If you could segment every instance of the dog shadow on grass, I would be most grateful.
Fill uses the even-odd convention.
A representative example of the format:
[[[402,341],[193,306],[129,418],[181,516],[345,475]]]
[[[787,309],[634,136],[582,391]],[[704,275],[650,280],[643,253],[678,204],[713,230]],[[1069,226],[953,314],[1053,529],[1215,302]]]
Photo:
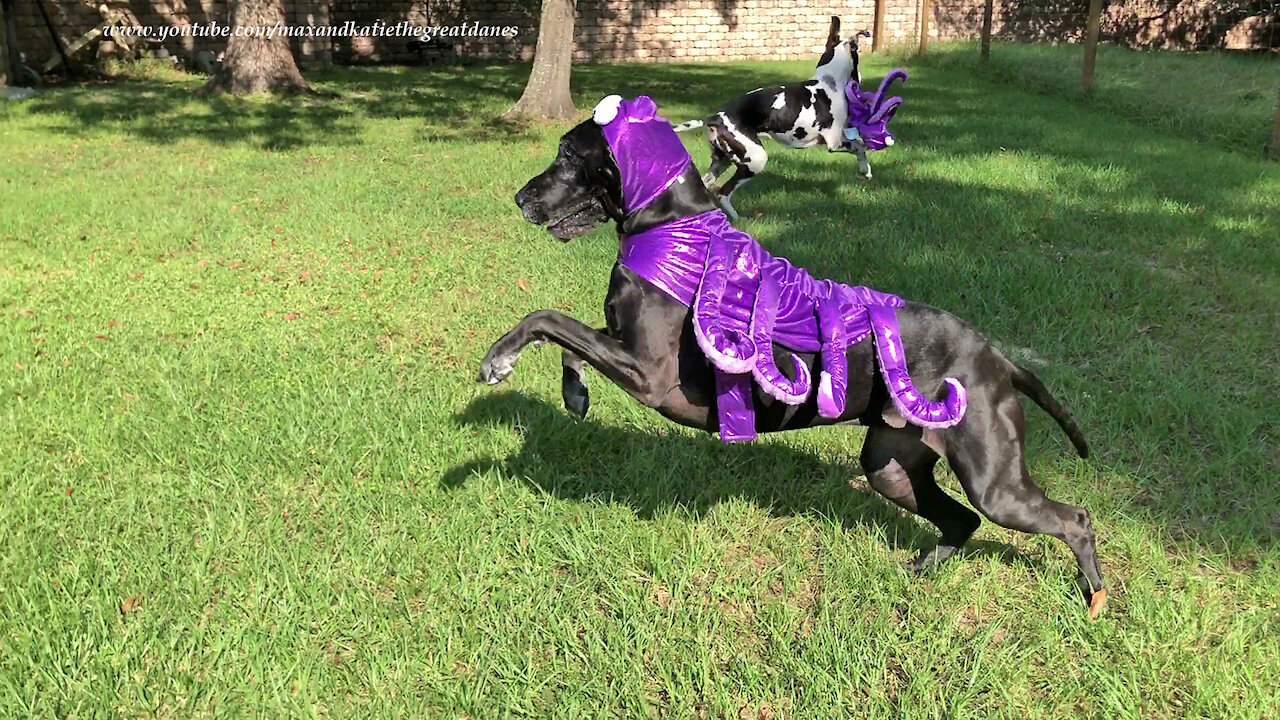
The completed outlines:
[[[473,428],[509,427],[517,432],[523,444],[515,455],[476,460],[448,470],[439,481],[445,488],[459,488],[474,476],[494,470],[527,483],[538,492],[571,501],[596,499],[628,505],[641,519],[650,520],[669,510],[683,510],[701,518],[721,502],[739,498],[766,510],[776,518],[808,514],[837,520],[846,528],[872,526],[893,549],[916,551],[933,547],[937,537],[932,527],[903,515],[860,480],[861,471],[845,462],[825,460],[818,455],[768,442],[728,445],[709,435],[621,428],[587,420],[575,421],[564,410],[536,397],[516,391],[481,396],[453,418],[457,424]],[[1005,543],[976,540],[967,544],[962,556],[993,556],[1010,565],[1038,568],[1041,562]]]

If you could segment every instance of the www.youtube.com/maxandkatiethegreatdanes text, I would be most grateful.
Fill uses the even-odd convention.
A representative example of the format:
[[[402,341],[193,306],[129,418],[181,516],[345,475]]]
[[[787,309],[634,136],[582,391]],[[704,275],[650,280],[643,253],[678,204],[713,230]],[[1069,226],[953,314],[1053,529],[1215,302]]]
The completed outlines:
[[[423,41],[435,38],[456,38],[499,37],[509,40],[520,33],[517,26],[484,26],[478,21],[449,25],[416,25],[407,21],[391,24],[379,20],[368,24],[361,24],[348,20],[342,24],[333,26],[299,25],[244,26],[223,24],[215,21],[179,26],[108,26],[103,28],[103,36],[145,37],[162,41],[171,37],[197,37],[226,38],[234,36],[273,39],[277,37],[299,38],[318,37],[413,37]]]

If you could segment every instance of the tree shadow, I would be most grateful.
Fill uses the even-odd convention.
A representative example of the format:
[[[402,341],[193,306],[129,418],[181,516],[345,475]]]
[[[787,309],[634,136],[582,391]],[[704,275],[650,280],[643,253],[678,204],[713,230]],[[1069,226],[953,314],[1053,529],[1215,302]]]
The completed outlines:
[[[528,64],[435,68],[380,67],[335,69],[307,73],[308,81],[329,95],[286,98],[241,98],[223,95],[196,97],[199,80],[179,83],[152,81],[86,84],[40,93],[26,103],[31,113],[49,117],[52,131],[78,136],[96,130],[124,132],[160,145],[194,138],[228,146],[245,145],[279,151],[313,145],[355,145],[366,119],[400,119],[418,124],[417,138],[424,141],[498,141],[531,137],[534,127],[500,120],[499,115],[517,99],[528,76]],[[710,106],[725,94],[726,68],[690,63],[676,66],[645,65],[643,74],[633,65],[587,65],[575,68],[575,96],[597,99],[611,93],[650,94],[668,101]],[[733,71],[735,85],[786,80],[764,70]]]
[[[520,435],[521,447],[515,456],[474,460],[446,471],[439,480],[443,488],[459,488],[476,475],[492,471],[524,481],[539,492],[572,502],[594,499],[624,504],[646,521],[672,510],[681,510],[701,518],[722,502],[735,499],[747,501],[777,517],[812,515],[838,520],[845,528],[871,526],[895,549],[912,551],[934,547],[937,536],[933,528],[903,515],[863,483],[853,482],[862,471],[809,453],[766,442],[728,446],[706,434],[678,431],[673,434],[648,432],[571,419],[564,411],[537,397],[517,392],[504,392],[480,396],[454,417],[454,423],[471,428],[509,427]],[[974,540],[965,549],[963,556],[991,556],[1009,564],[1039,567],[1039,561],[1002,542]]]
[[[315,143],[340,144],[353,142],[358,128],[358,117],[351,109],[328,98],[309,96],[263,100],[221,95],[198,97],[194,96],[195,85],[145,81],[103,85],[87,85],[39,93],[28,101],[31,113],[48,116],[50,130],[79,137],[93,131],[114,131],[127,133],[156,144],[169,144],[190,139],[198,139],[228,146],[244,145],[274,150],[287,150]]]

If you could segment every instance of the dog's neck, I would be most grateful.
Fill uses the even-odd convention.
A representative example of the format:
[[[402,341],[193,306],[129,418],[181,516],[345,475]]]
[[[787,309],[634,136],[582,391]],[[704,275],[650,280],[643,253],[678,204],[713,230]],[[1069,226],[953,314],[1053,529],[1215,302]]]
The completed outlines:
[[[643,207],[622,217],[618,223],[618,233],[623,236],[634,234],[687,217],[699,215],[718,208],[703,184],[695,166],[691,162],[676,182]]]
[[[835,51],[830,61],[817,67],[812,78],[822,81],[827,82],[840,90],[847,85],[855,72],[856,64],[848,46],[842,43]]]

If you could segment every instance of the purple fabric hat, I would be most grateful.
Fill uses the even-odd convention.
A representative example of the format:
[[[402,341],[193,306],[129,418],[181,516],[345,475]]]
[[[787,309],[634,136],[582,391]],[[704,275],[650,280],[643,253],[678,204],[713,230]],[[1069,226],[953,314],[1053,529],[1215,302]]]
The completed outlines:
[[[621,96],[612,95],[603,99],[594,110],[593,119],[600,126],[621,175],[624,211],[630,213],[642,208],[677,181],[692,160],[669,122],[657,114],[657,106],[648,96],[640,96],[632,100],[624,100]]]

